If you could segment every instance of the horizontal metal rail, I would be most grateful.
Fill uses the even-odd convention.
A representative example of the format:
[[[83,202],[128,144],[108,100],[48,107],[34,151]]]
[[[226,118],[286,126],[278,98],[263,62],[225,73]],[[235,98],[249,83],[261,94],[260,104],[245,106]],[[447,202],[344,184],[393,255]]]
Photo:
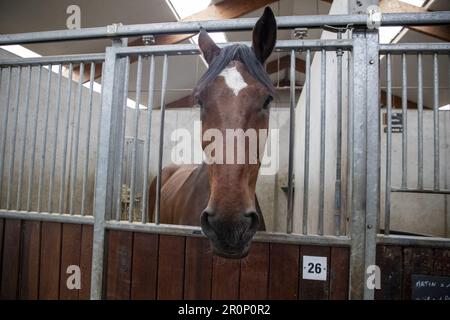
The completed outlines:
[[[393,235],[385,235],[377,234],[377,244],[386,245],[414,246],[439,247],[450,248],[450,238],[428,237],[413,236]]]
[[[391,188],[391,192],[404,193],[417,193],[436,194],[450,194],[450,190],[446,189],[419,189]]]
[[[90,224],[94,223],[94,216],[87,216],[64,214],[43,212],[23,211],[4,210],[0,210],[0,218],[11,219],[18,219],[40,221],[56,222],[65,223],[71,223]]]
[[[145,24],[123,25],[117,24],[108,26],[91,28],[85,28],[73,30],[61,30],[0,35],[0,45],[76,40],[127,37],[143,35],[197,33],[202,27],[211,32],[228,31],[239,31],[252,30],[258,18],[240,18],[238,19],[199,21],[194,21]],[[314,28],[320,28],[326,26],[339,27],[356,26],[367,27],[368,14],[357,14],[355,15],[321,15],[289,16],[277,17],[277,22],[278,28],[285,29],[301,27]],[[387,13],[382,15],[381,26],[394,26],[450,24],[450,11],[442,11],[438,12],[414,13]]]
[[[191,55],[200,53],[199,49],[197,44],[176,44],[172,45],[158,45],[150,46],[128,47],[122,47],[117,49],[116,51],[119,56],[134,54],[173,55]],[[280,40],[276,42],[275,51],[289,51],[293,49],[304,48],[302,49],[333,51],[338,49],[351,50],[352,46],[352,40],[301,40],[303,41],[295,40]],[[251,42],[234,42],[232,43],[218,44],[219,47],[223,47],[239,43],[251,46]]]
[[[166,234],[184,236],[193,236],[204,237],[200,227],[180,225],[161,224],[149,223],[143,224],[139,222],[131,223],[127,221],[107,221],[104,226],[110,230],[116,230],[151,233]],[[254,237],[254,241],[265,242],[290,243],[294,244],[315,245],[325,245],[350,246],[350,238],[345,236],[322,236],[280,233],[276,232],[257,232]]]
[[[49,56],[29,58],[20,58],[4,59],[0,59],[0,66],[21,66],[36,65],[59,64],[69,63],[90,62],[100,62],[104,61],[105,57],[105,53],[101,53],[97,54],[91,54],[69,55],[65,55]]]
[[[398,43],[396,44],[379,44],[379,50],[380,54],[390,53],[394,54],[409,53],[425,53],[446,52],[450,52],[450,43]]]

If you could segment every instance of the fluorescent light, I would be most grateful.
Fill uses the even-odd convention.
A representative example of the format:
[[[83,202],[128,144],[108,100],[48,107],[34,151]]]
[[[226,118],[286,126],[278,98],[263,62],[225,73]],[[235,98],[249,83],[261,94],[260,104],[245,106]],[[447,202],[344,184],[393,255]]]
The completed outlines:
[[[211,1],[209,0],[192,0],[188,1],[184,0],[168,0],[175,11],[179,19],[183,19],[200,11],[206,8],[210,5]]]
[[[422,7],[426,0],[399,0],[402,2],[410,4],[418,7]]]

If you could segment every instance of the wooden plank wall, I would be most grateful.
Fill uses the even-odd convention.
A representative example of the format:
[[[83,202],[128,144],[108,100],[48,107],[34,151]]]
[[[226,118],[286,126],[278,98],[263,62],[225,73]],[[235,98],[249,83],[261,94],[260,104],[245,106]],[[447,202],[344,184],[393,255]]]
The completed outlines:
[[[90,281],[92,250],[92,226],[66,223],[45,222],[8,219],[0,219],[0,299],[89,299],[90,291]],[[68,265],[80,265],[81,277],[81,290],[69,290],[66,285],[67,278],[71,275],[66,273]]]
[[[208,240],[204,238],[135,233],[120,231],[109,231],[108,236],[108,246],[106,297],[110,299],[252,299],[346,299],[348,290],[348,277],[349,249],[341,247],[327,247],[253,242],[248,258],[241,260],[230,260],[212,256]],[[301,280],[302,255],[321,255],[329,258],[328,281]]]
[[[126,232],[122,231],[109,231],[108,236],[108,246],[106,266],[105,294],[108,299],[346,299],[348,290],[349,248],[253,242],[249,256],[241,261],[228,260],[212,256],[208,240],[202,238]],[[10,219],[0,219],[0,299],[88,299],[90,290],[90,275],[92,251],[92,226],[63,223],[29,221]],[[377,247],[377,262],[381,270],[381,290],[376,290],[376,299],[411,299],[411,274],[450,276],[450,249],[382,245]],[[302,260],[304,255],[328,256],[328,280],[324,282],[301,279]],[[79,265],[81,269],[81,290],[68,290],[66,284],[68,276],[65,271],[70,264]]]
[[[411,274],[443,276],[450,276],[450,249],[419,247],[406,247],[387,245],[379,245],[377,248],[377,264],[380,268],[381,274],[381,290],[376,290],[375,299],[382,300],[388,300],[411,299]]]

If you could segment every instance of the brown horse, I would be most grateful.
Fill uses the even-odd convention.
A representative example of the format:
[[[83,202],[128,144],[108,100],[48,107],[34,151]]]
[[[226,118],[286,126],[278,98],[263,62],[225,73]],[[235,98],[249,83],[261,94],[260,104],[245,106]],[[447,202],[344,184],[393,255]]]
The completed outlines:
[[[261,157],[266,141],[264,136],[257,135],[258,156],[255,162],[249,150],[249,144],[244,140],[244,150],[236,150],[233,140],[232,161],[207,161],[200,165],[173,165],[163,168],[161,178],[160,222],[170,224],[201,225],[202,231],[211,241],[213,253],[222,257],[238,259],[245,257],[248,253],[251,240],[257,230],[265,230],[264,220],[255,195],[255,190]],[[275,94],[275,89],[262,65],[272,52],[276,39],[276,21],[271,9],[267,7],[254,27],[252,48],[239,44],[228,46],[221,49],[215,44],[206,31],[202,30],[199,35],[199,48],[209,66],[208,70],[199,81],[194,91],[194,96],[201,108],[202,134],[202,147],[208,160],[207,149],[211,141],[204,139],[209,129],[215,130],[225,136],[230,129],[242,132],[254,130],[268,129],[269,119],[269,104]],[[154,212],[156,180],[150,186],[149,214]],[[218,155],[222,149],[224,158],[231,143],[226,138],[221,145],[220,150],[216,149],[212,155]],[[241,151],[245,153],[245,160],[242,164],[233,156]]]

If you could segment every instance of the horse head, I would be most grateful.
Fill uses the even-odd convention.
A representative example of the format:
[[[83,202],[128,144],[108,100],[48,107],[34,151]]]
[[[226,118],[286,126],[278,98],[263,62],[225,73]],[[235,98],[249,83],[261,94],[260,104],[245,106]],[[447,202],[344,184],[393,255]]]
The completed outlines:
[[[248,254],[251,241],[259,225],[259,218],[256,208],[255,187],[267,136],[260,132],[267,133],[269,122],[269,105],[275,94],[275,89],[262,65],[273,50],[276,40],[276,21],[271,9],[267,7],[253,29],[252,47],[239,44],[219,48],[204,29],[200,32],[198,42],[200,50],[209,66],[208,70],[199,81],[194,92],[195,97],[201,108],[202,134],[202,145],[205,155],[210,188],[210,195],[208,204],[201,215],[201,226],[204,233],[210,240],[214,254],[228,258],[242,258]],[[223,138],[219,145],[217,138],[220,134]],[[211,149],[211,142],[215,142],[215,148]]]

